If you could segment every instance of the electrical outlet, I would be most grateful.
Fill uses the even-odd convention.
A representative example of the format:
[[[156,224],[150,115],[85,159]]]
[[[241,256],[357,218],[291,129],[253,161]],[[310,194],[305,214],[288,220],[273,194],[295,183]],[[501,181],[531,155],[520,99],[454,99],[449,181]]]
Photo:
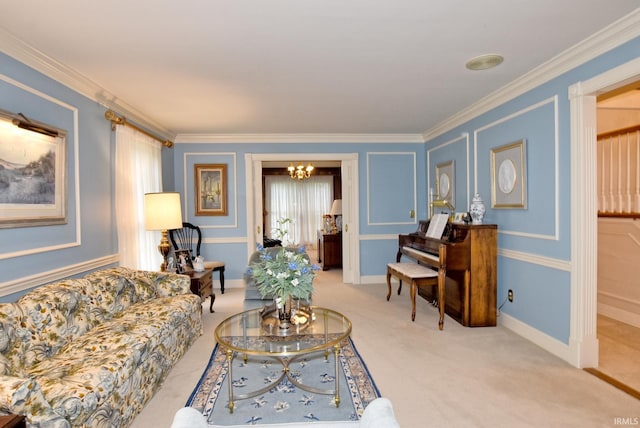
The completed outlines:
[[[513,302],[514,300],[514,293],[512,289],[509,289],[508,292],[508,298],[509,302]]]

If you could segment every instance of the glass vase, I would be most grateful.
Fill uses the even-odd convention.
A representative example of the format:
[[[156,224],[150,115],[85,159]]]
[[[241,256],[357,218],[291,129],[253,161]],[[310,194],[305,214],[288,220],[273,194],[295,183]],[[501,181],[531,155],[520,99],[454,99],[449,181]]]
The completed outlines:
[[[279,323],[279,328],[285,330],[291,328],[292,310],[292,297],[289,295],[283,298],[279,299],[281,301],[277,304]]]

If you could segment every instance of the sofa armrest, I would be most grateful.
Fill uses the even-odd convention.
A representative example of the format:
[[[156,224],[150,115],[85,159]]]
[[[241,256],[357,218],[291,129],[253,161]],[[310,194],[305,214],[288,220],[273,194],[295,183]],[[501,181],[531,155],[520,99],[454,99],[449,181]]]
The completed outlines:
[[[41,388],[36,379],[29,378],[25,378],[1,375],[0,378],[0,411],[7,413],[26,415],[30,426],[36,427],[43,426],[55,428],[66,428],[70,427],[69,422],[55,413],[45,398]]]

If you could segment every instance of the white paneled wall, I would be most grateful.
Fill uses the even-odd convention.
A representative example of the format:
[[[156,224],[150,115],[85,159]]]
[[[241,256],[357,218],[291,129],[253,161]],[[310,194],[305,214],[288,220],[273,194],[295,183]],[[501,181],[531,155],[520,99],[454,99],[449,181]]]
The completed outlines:
[[[598,313],[635,326],[640,327],[640,254],[640,125],[621,131],[598,135],[598,193],[600,218],[598,225]]]
[[[599,209],[600,213],[621,214],[629,214],[640,213],[640,128],[636,127],[619,133],[611,133],[598,137],[598,185]]]
[[[600,218],[598,225],[598,312],[615,319],[635,326],[640,327],[640,263],[640,220],[627,218]]]

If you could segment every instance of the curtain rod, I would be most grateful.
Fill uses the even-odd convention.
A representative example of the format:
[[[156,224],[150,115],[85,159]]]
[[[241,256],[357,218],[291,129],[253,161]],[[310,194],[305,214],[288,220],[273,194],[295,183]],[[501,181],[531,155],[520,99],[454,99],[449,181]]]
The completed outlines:
[[[112,130],[115,130],[117,125],[123,125],[128,126],[160,142],[164,146],[169,148],[173,148],[173,142],[169,140],[164,140],[141,128],[131,123],[127,122],[126,118],[122,116],[118,116],[113,110],[107,110],[104,117],[112,123]]]

